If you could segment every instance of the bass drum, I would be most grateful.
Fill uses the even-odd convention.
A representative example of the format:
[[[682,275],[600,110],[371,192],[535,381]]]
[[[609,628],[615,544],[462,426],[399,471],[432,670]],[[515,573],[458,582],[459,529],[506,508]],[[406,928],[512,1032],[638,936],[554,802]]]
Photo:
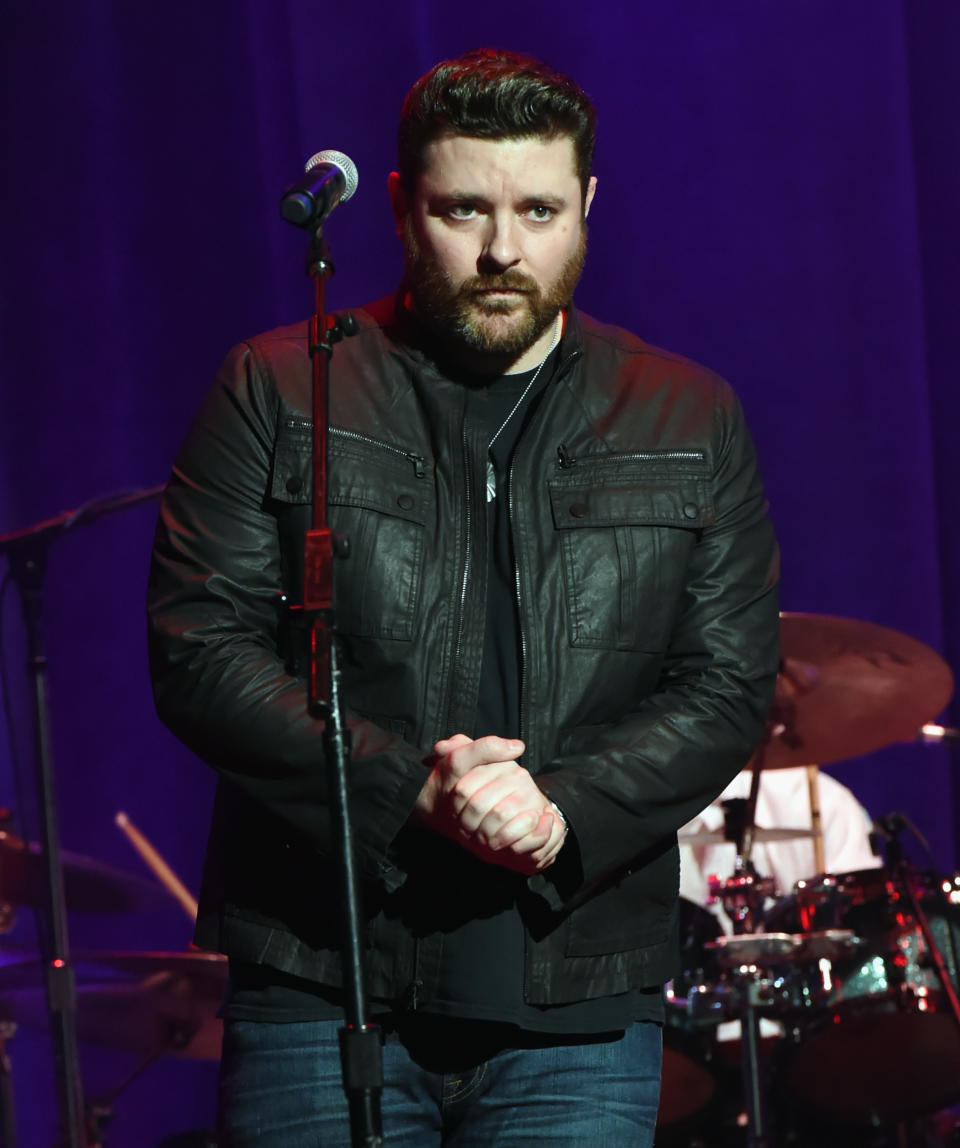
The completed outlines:
[[[725,993],[715,961],[705,944],[721,934],[719,923],[709,911],[694,903],[680,898],[679,920],[682,973],[666,985],[660,1105],[657,1124],[657,1146],[685,1142],[685,1130],[703,1114],[710,1110],[718,1091],[714,1062],[715,1032],[717,1024],[724,1019]]]
[[[787,1091],[803,1106],[849,1123],[873,1123],[903,1120],[945,1108],[960,1098],[960,1031],[938,977],[910,900],[882,869],[820,877],[798,885],[794,895],[779,903],[767,926],[808,935],[813,941],[835,929],[853,930],[854,942],[836,954],[794,971],[799,983],[797,1012],[789,1020],[796,1039],[783,1073]],[[942,879],[929,872],[909,877],[948,971],[950,983],[956,990],[960,965],[960,878]]]

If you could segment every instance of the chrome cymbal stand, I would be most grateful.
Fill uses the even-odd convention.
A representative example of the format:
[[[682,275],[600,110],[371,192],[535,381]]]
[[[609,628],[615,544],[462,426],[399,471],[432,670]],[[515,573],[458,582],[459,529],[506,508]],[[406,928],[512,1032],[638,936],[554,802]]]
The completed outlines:
[[[749,797],[724,802],[726,836],[736,843],[736,859],[733,875],[710,889],[722,902],[733,923],[735,933],[742,936],[754,933],[762,920],[764,900],[773,893],[773,879],[760,877],[751,859],[754,838],[756,807],[765,746],[761,745],[755,756]],[[749,963],[735,970],[741,1029],[741,1068],[744,1105],[747,1118],[747,1148],[771,1148],[765,1089],[760,1060],[760,1007],[763,1003],[764,987],[758,967]]]

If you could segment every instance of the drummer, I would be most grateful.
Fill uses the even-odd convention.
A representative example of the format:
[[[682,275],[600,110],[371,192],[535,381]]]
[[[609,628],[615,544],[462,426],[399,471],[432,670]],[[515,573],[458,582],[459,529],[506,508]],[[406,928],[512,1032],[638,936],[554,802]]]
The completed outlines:
[[[809,832],[813,823],[808,766],[772,769],[762,772],[755,816],[756,825],[766,829],[796,828],[805,832],[793,839],[755,841],[750,857],[759,875],[774,878],[777,896],[789,895],[798,881],[826,872],[835,874],[879,867],[883,863],[873,852],[869,837],[872,821],[851,790],[823,772],[815,771],[814,782],[818,790],[824,864],[818,866],[816,842]],[[726,878],[733,874],[737,848],[730,842],[706,843],[690,842],[689,837],[724,830],[724,800],[748,797],[753,773],[745,769],[732,780],[723,793],[680,831],[681,897],[708,908],[716,915],[725,934],[733,932],[732,924],[720,903],[710,903],[709,876]]]

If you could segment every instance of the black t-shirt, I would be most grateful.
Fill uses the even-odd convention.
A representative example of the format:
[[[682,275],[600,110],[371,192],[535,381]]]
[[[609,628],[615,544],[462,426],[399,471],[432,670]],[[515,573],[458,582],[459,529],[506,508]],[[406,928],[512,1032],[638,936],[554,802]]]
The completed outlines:
[[[480,1022],[480,1028],[489,1033],[489,1026],[515,1026],[531,1034],[596,1034],[622,1029],[635,1020],[663,1021],[661,988],[637,989],[621,995],[545,1008],[527,1004],[523,996],[524,930],[516,899],[525,878],[500,867],[475,864],[465,857],[460,892],[465,901],[475,900],[483,912],[460,915],[463,922],[444,932],[436,989],[419,1002],[419,1011],[433,1016]],[[464,731],[475,737],[491,734],[519,738],[522,659],[515,568],[509,516],[508,481],[510,458],[555,371],[559,353],[556,347],[544,362],[528,394],[524,394],[537,369],[504,376],[485,383],[486,401],[478,406],[487,440],[496,438],[490,452],[496,478],[496,496],[488,498],[488,564],[486,624],[475,728]],[[254,966],[232,966],[226,1015],[244,1019],[289,1020],[338,1018],[337,993],[331,989]],[[477,893],[471,894],[470,883],[477,882]]]

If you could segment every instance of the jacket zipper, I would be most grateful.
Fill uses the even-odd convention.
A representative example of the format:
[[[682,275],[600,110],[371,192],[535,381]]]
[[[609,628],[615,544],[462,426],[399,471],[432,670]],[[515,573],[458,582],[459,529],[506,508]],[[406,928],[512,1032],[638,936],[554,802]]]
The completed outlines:
[[[465,607],[471,562],[472,524],[471,504],[472,500],[469,484],[470,466],[469,444],[467,438],[466,426],[464,424],[461,431],[461,442],[463,453],[465,482],[465,522],[464,561],[459,600],[459,611],[456,643],[454,653],[454,664],[459,663],[462,649],[465,621]]]
[[[416,478],[421,478],[425,477],[424,457],[411,451],[406,451],[402,448],[375,439],[362,433],[335,427],[330,427],[329,432],[332,436],[336,436],[354,441],[362,442],[406,459],[413,464]]]
[[[608,457],[616,458],[635,459],[647,461],[657,461],[661,459],[690,460],[705,461],[705,452],[701,450],[654,450],[652,451],[616,452]]]
[[[518,629],[520,640],[520,672],[519,695],[519,725],[518,736],[523,737],[525,730],[524,712],[527,657],[527,643],[523,620],[523,604],[519,563],[515,544],[514,549],[514,574]],[[508,494],[508,518],[511,536],[514,536],[514,492],[513,467],[512,462],[508,472],[507,490]]]
[[[404,993],[401,1007],[407,1011],[416,1011],[419,1006],[419,997],[420,991],[423,987],[423,981],[420,976],[420,938],[416,936],[413,939],[413,976]]]
[[[602,455],[589,455],[589,461],[624,460],[657,461],[665,459],[695,461],[701,462],[705,461],[705,452],[701,450],[693,450],[668,449],[658,450],[627,452],[614,452]],[[561,469],[569,469],[577,465],[579,460],[570,454],[565,444],[561,443],[557,448],[558,464]]]
[[[669,458],[703,463],[706,456],[702,450],[624,450],[613,451],[607,455],[590,455],[588,461],[595,463],[609,459],[635,459],[644,463],[658,463],[662,459]],[[566,449],[566,443],[562,442],[557,449],[557,464],[562,471],[568,471],[581,461]]]

